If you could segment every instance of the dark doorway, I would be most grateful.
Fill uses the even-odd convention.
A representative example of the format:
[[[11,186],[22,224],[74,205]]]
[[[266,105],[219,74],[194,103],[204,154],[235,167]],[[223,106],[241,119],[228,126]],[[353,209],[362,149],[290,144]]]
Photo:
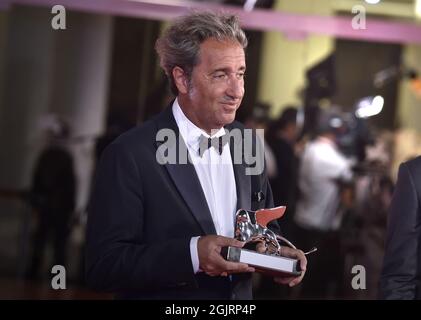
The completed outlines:
[[[114,28],[110,83],[109,96],[109,110],[108,115],[109,121],[121,121],[124,126],[133,126],[144,120],[145,114],[143,108],[143,104],[146,97],[159,80],[156,72],[157,60],[156,54],[154,50],[154,44],[159,34],[161,22],[157,21],[143,19],[123,17],[114,17]]]

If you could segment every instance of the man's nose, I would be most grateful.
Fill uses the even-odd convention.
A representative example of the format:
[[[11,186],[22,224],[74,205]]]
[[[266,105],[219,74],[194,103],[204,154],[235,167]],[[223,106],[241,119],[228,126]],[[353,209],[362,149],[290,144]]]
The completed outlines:
[[[227,92],[227,94],[233,98],[237,99],[241,99],[243,97],[244,93],[244,83],[243,79],[239,79],[235,76],[230,78],[228,87]]]

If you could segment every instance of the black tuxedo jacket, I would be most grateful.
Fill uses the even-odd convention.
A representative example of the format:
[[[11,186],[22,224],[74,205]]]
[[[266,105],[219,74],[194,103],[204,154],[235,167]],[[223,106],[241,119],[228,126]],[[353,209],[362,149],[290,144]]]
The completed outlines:
[[[183,144],[170,106],[166,110],[140,127],[135,128],[122,135],[104,150],[98,169],[88,217],[86,258],[87,282],[92,288],[116,293],[117,298],[134,299],[252,299],[251,274],[234,275],[230,277],[211,277],[201,273],[194,275],[190,253],[190,239],[195,236],[216,234],[215,229],[199,179],[192,164],[158,164],[156,157],[157,148],[156,135],[160,129],[172,129]],[[265,173],[253,176],[245,174],[246,164],[233,164],[238,199],[237,207],[252,210],[273,206],[272,194]],[[241,124],[235,122],[226,129],[238,128],[244,130]],[[272,223],[270,227],[278,232],[276,223]]]
[[[399,169],[399,173],[396,187],[390,209],[389,214],[388,228],[384,261],[380,284],[380,298],[385,299],[421,299],[421,290],[420,286],[421,276],[421,167],[421,156],[415,159],[402,164]]]

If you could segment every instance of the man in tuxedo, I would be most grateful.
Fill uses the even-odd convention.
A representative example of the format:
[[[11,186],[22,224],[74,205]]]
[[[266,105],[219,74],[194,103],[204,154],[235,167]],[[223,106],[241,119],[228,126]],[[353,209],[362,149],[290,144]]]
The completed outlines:
[[[384,260],[380,283],[380,298],[385,299],[406,299],[421,299],[420,276],[421,278],[421,204],[421,156],[400,165],[398,177],[389,212],[389,217]]]
[[[233,120],[244,94],[245,52],[247,41],[236,17],[209,13],[196,13],[178,19],[156,43],[161,65],[169,79],[172,90],[177,98],[166,110],[151,120],[121,136],[104,151],[99,166],[88,220],[87,241],[87,281],[93,288],[115,292],[118,298],[151,299],[252,299],[251,274],[255,269],[245,264],[226,261],[220,253],[223,246],[243,247],[244,243],[233,239],[235,212],[240,208],[252,210],[273,206],[272,194],[265,172],[261,170],[251,170],[246,152],[248,145],[243,126]],[[301,268],[305,271],[306,259],[302,251],[283,247],[283,254],[300,260]],[[302,276],[275,278],[277,282],[292,286],[301,282]],[[240,139],[226,139],[230,131],[241,132]],[[274,222],[271,227],[276,230],[277,226]],[[251,140],[259,143],[254,135]],[[238,149],[243,153],[238,157]]]

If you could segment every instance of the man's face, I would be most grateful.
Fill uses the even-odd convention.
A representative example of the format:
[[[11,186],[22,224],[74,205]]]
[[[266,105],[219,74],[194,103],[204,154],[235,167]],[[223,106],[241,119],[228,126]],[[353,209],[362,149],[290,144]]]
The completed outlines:
[[[286,132],[288,139],[290,142],[294,142],[297,140],[298,136],[298,129],[296,124],[294,123],[289,123],[286,127]]]
[[[208,39],[201,44],[199,55],[199,64],[194,67],[192,73],[187,93],[183,102],[188,111],[187,114],[196,125],[209,132],[213,129],[218,129],[234,121],[236,112],[240,105],[244,94],[244,86],[245,58],[244,50],[239,43],[230,41],[218,41],[214,39]]]

